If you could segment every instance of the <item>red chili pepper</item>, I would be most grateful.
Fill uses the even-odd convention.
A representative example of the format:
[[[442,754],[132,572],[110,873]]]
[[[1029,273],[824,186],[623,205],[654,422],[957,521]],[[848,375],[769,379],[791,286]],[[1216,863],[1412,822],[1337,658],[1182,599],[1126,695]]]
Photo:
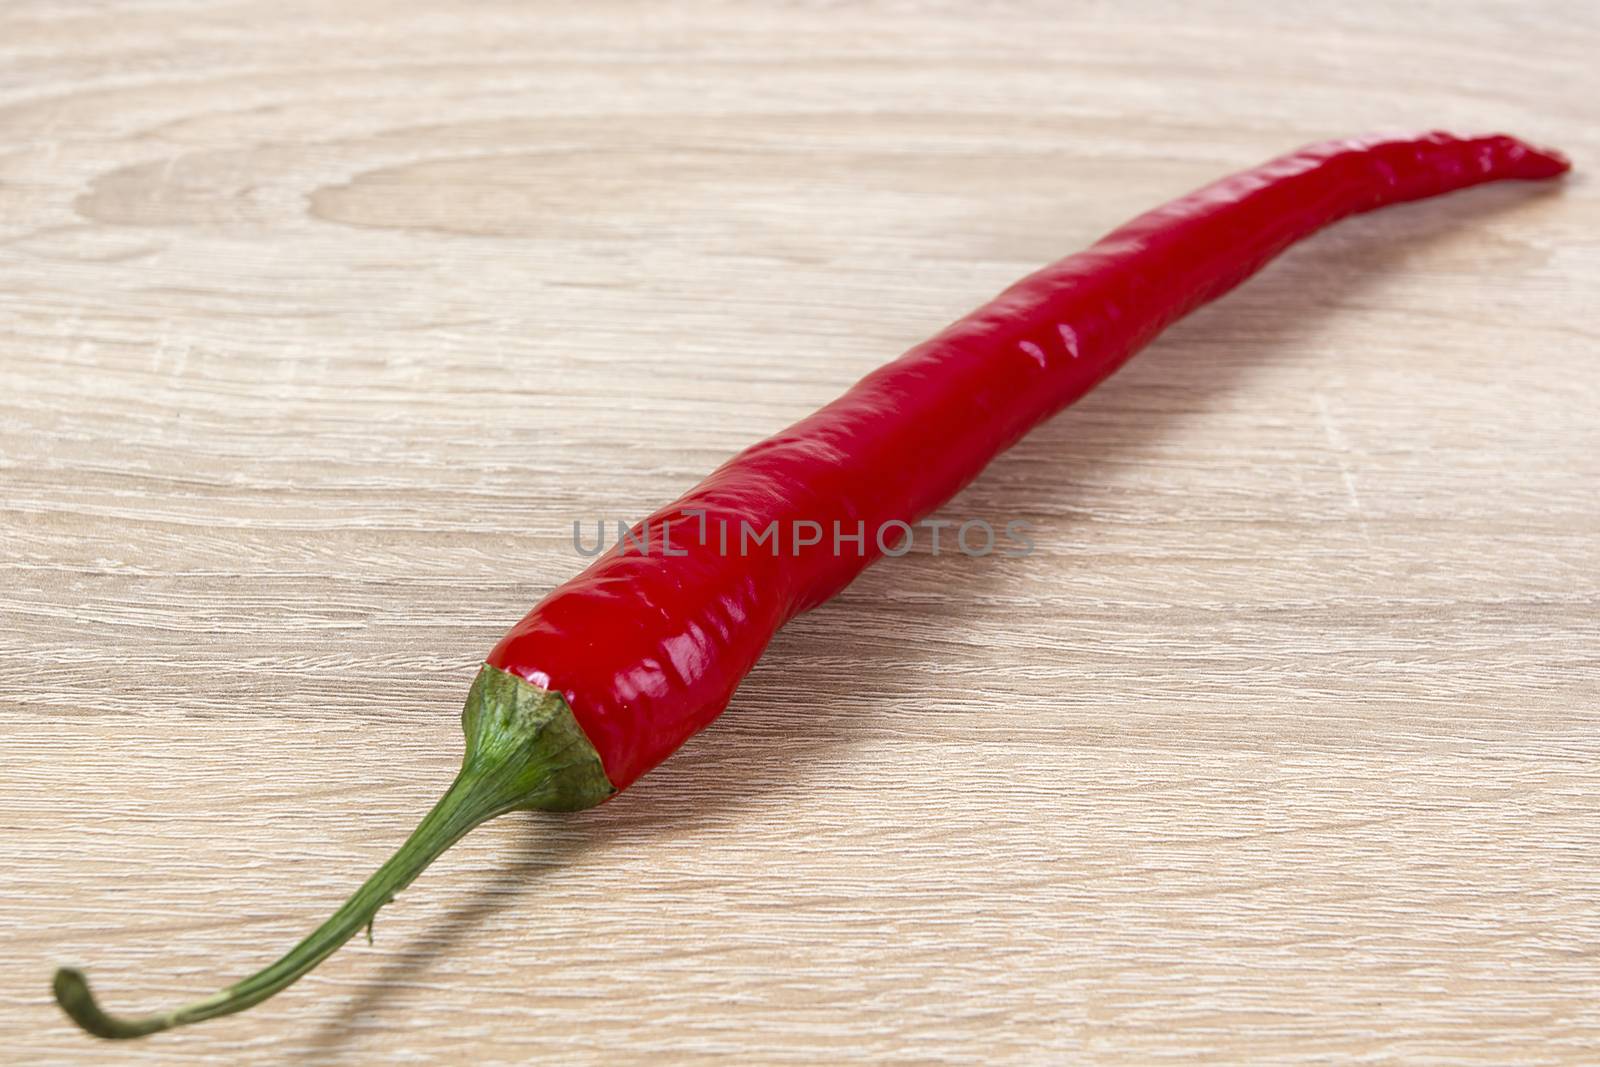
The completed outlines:
[[[729,461],[678,501],[657,512],[637,531],[648,553],[624,541],[536,606],[487,657],[462,713],[468,747],[458,779],[403,847],[326,923],[272,967],[205,1000],[166,1014],[123,1020],[100,1011],[79,971],[58,970],[54,991],[63,1008],[84,1028],[104,1038],[132,1037],[241,1010],[287,987],[356,933],[429,863],[475,825],[511,809],[571,810],[591,806],[635,781],[721,713],[776,631],[789,619],[828,600],[898,540],[900,526],[928,515],[1037,424],[1082,396],[1174,320],[1235,287],[1291,244],[1351,214],[1501,179],[1550,179],[1570,167],[1562,155],[1503,136],[1430,135],[1334,141],[1309,147],[1213,184],[1131,221],[1083,251],[1033,274],[924,344],[870,374],[834,403]],[[750,544],[770,528],[780,544]]]

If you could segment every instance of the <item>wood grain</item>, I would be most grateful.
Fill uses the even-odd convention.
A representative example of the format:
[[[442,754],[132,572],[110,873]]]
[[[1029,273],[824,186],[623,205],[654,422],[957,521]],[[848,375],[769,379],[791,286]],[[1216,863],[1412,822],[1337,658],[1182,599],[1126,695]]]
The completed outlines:
[[[317,922],[397,843],[452,774],[460,747],[455,715],[479,657],[543,592],[581,566],[568,538],[574,517],[641,517],[741,446],[780,428],[1018,276],[1171,195],[1309,140],[1384,127],[1501,128],[1568,149],[1580,169],[1561,189],[1487,188],[1346,223],[1174,330],[1096,394],[996,463],[945,515],[1034,522],[1038,551],[1026,560],[915,554],[881,567],[782,635],[723,720],[619,801],[580,817],[509,817],[472,835],[379,917],[375,945],[352,944],[294,990],[246,1015],[114,1050],[117,1063],[1164,1062],[1593,1063],[1600,1059],[1600,382],[1595,339],[1600,8],[1584,4],[1023,3],[352,4],[20,1],[0,9],[0,1025],[14,1063],[109,1062],[48,1000],[52,967],[83,964],[110,1005],[136,1011],[190,998],[262,965]]]

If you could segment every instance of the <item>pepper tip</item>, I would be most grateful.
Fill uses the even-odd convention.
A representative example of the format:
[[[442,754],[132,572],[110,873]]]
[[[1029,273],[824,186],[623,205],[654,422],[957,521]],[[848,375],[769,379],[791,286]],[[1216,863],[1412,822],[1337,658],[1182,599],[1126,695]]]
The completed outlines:
[[[1516,176],[1529,179],[1544,179],[1557,177],[1572,170],[1572,162],[1566,154],[1557,149],[1532,143],[1513,137],[1506,137],[1511,149],[1511,159],[1516,169]]]

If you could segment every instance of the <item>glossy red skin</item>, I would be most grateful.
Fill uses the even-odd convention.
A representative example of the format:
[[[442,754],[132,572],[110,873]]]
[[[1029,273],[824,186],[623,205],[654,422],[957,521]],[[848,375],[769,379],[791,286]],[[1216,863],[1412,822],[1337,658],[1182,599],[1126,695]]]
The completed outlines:
[[[1337,141],[1314,145],[1215,183],[1129,222],[1086,250],[1040,270],[897,360],[874,371],[829,406],[728,461],[682,498],[651,516],[651,554],[609,552],[542,602],[495,647],[486,662],[563,694],[617,789],[625,788],[719,715],[778,629],[791,618],[830,599],[880,554],[870,533],[890,519],[914,522],[940,506],[1033,427],[1081,397],[1171,322],[1238,285],[1289,245],[1348,215],[1494,180],[1551,178],[1568,168],[1565,158],[1504,136],[1429,135]],[[821,523],[824,543],[796,554],[787,543],[776,560],[765,546],[742,558],[736,545],[740,519],[759,531],[774,519],[788,532],[796,519]],[[848,542],[837,556],[830,543],[834,520],[849,534],[865,519],[869,543],[859,557]],[[658,533],[670,521],[676,556],[664,556]],[[728,520],[731,537],[726,555],[718,546],[717,520]],[[697,509],[706,511],[708,537],[699,543]]]

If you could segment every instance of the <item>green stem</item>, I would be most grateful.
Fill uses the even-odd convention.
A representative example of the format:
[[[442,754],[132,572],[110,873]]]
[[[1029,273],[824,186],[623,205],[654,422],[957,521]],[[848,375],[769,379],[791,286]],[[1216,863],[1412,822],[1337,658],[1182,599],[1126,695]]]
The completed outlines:
[[[369,930],[376,913],[456,841],[482,822],[511,810],[577,811],[597,804],[616,791],[605,774],[602,762],[560,694],[538,688],[516,676],[486,665],[475,680],[462,715],[467,752],[456,780],[394,856],[378,869],[327,921],[275,963],[256,974],[209,997],[168,1012],[126,1019],[104,1012],[95,1001],[83,973],[63,967],[54,975],[54,996],[68,1015],[89,1033],[108,1039],[132,1038],[241,1011],[267,999],[293,984],[365,927]]]
[[[54,979],[54,994],[64,1010],[87,1032],[108,1039],[132,1038],[241,1011],[269,998],[296,982],[371,922],[375,915],[440,855],[474,827],[502,812],[487,786],[495,783],[467,767],[397,852],[372,875],[327,921],[276,962],[259,972],[213,995],[168,1012],[127,1019],[106,1013],[96,1004],[83,973],[71,968],[59,968]]]

